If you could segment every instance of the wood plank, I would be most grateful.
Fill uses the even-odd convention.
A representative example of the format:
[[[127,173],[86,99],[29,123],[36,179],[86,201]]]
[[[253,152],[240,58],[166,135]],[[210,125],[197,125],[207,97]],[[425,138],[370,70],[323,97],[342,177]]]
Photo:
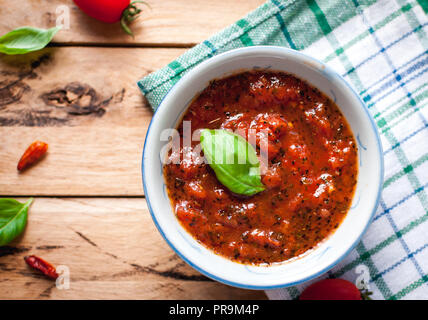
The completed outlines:
[[[66,43],[93,43],[116,44],[157,45],[182,46],[190,46],[200,42],[241,18],[264,2],[264,0],[236,0],[232,2],[225,0],[210,1],[202,0],[148,0],[152,9],[145,9],[141,17],[133,23],[132,28],[136,38],[130,37],[123,32],[118,24],[109,25],[91,18],[79,10],[72,0],[44,0],[16,1],[0,0],[0,34],[4,34],[12,29],[26,25],[44,28],[55,26],[57,17],[56,10],[61,5],[68,5],[70,14],[70,29],[59,32],[55,38],[55,42]]]
[[[136,85],[136,81],[145,75],[163,66],[184,52],[185,49],[107,48],[67,47],[63,48],[49,48],[33,54],[21,56],[0,56],[0,155],[0,195],[30,195],[139,196],[143,194],[141,179],[141,156],[145,135],[152,113]],[[16,169],[17,162],[24,151],[35,140],[42,140],[49,144],[48,154],[40,163],[19,175]]]
[[[206,278],[189,266],[174,253],[158,233],[150,217],[145,200],[141,198],[124,199],[98,198],[36,198],[30,209],[27,227],[23,235],[6,247],[0,247],[0,299],[231,299],[266,299],[262,291],[243,290],[224,285]],[[56,265],[66,265],[70,271],[70,290],[61,290],[55,287],[55,283],[27,267],[22,257],[33,254],[37,255]]]

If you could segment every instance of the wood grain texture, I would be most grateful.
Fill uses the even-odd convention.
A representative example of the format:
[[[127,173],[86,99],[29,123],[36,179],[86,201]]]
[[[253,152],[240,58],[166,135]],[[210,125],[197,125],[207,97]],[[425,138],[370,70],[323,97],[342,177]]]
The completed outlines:
[[[157,231],[152,221],[144,199],[78,198],[36,198],[29,211],[29,220],[24,234],[6,247],[0,247],[0,299],[217,299],[265,299],[264,292],[243,290],[227,286],[211,280],[202,275],[189,266],[172,251]],[[23,257],[31,254],[37,255],[56,265],[66,265],[70,271],[70,290],[58,290],[54,282],[44,277],[26,266]]]
[[[70,0],[44,0],[18,1],[0,0],[0,34],[4,34],[12,29],[25,25],[45,28],[54,27],[58,16],[56,10],[61,5],[69,6],[70,18],[70,29],[59,32],[55,37],[54,42],[72,44],[83,43],[126,44],[153,46],[191,46],[202,41],[225,27],[241,18],[250,11],[262,4],[265,0],[236,0],[232,1],[220,0],[213,1],[201,0],[147,0],[152,9],[144,8],[142,15],[131,25],[136,38],[126,35],[117,23],[111,25],[100,22],[86,15]]]
[[[0,56],[0,196],[47,196],[35,199],[29,211],[29,220],[25,232],[8,246],[0,248],[0,299],[266,299],[264,292],[243,290],[226,286],[205,277],[190,267],[169,248],[156,229],[148,212],[141,184],[141,154],[145,136],[152,112],[136,86],[136,80],[162,67],[183,53],[185,49],[201,41],[237,20],[264,2],[264,0],[209,1],[203,0],[148,0],[151,6],[132,26],[136,38],[130,37],[123,33],[118,24],[108,25],[92,19],[79,10],[71,0],[42,0],[14,1],[0,0],[0,35],[23,25],[45,28],[54,27],[57,18],[56,9],[65,4],[70,10],[70,29],[60,31],[55,37],[52,46],[38,52],[20,56]],[[29,269],[22,258],[30,254],[36,254],[56,265],[66,265],[71,269],[70,290],[58,290],[52,281]],[[35,166],[20,174],[16,170],[17,162],[24,151],[35,139],[49,143],[49,153]]]
[[[141,179],[141,156],[146,130],[153,114],[136,85],[136,80],[167,63],[183,53],[185,49],[90,48],[79,47],[49,48],[30,55],[20,56],[0,56],[0,155],[0,195],[35,195],[134,196],[143,194]],[[21,174],[17,172],[16,165],[23,152],[35,139],[49,143],[48,155],[39,163]]]

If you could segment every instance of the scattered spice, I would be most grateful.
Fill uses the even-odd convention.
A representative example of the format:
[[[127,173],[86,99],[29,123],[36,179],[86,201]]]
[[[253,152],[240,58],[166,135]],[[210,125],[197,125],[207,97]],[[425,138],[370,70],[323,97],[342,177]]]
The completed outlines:
[[[52,279],[57,279],[59,275],[56,271],[56,269],[53,265],[42,259],[34,255],[30,255],[32,256],[28,256],[24,257],[25,262],[32,268],[37,270],[39,271],[48,277]]]
[[[48,149],[48,144],[40,141],[35,141],[29,146],[21,157],[18,163],[17,168],[18,171],[22,171],[39,160],[47,151]]]

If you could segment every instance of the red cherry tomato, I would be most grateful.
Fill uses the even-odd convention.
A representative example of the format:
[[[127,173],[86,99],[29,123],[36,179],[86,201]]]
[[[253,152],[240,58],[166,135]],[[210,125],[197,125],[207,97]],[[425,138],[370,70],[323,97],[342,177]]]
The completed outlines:
[[[128,0],[73,0],[80,9],[91,17],[106,23],[111,23],[120,22],[123,29],[126,33],[133,36],[132,32],[128,26],[128,24],[136,19],[142,10],[138,8],[138,4],[143,4],[150,7],[146,2],[139,0],[132,1]]]
[[[90,16],[98,20],[108,23],[114,23],[120,21],[123,12],[130,4],[130,0],[74,0],[77,6],[83,11]]]
[[[358,288],[352,283],[346,280],[340,279],[326,279],[315,283],[306,288],[302,293],[299,298],[301,300],[362,300],[361,294]]]

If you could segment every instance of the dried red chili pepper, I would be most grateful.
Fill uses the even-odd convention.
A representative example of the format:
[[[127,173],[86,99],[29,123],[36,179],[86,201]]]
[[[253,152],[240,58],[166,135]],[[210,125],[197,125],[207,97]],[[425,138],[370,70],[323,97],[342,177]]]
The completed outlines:
[[[40,141],[35,141],[29,146],[20,159],[18,163],[17,168],[20,172],[21,171],[25,169],[38,160],[47,152],[48,148],[48,144],[45,143]]]
[[[34,269],[38,270],[48,277],[52,279],[57,279],[59,275],[58,274],[55,267],[49,263],[42,259],[36,256],[32,255],[24,257],[25,262],[31,267]]]

